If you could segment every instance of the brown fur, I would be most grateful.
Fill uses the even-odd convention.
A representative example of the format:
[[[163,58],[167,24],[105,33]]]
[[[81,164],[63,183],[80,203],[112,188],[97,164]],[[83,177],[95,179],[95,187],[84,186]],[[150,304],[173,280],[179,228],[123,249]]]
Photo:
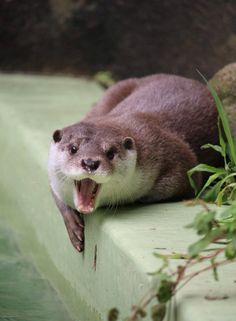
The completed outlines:
[[[207,88],[197,81],[177,76],[161,74],[140,78],[135,78],[122,81],[111,87],[102,98],[86,116],[83,121],[100,128],[105,128],[109,125],[134,138],[138,151],[138,165],[147,168],[161,167],[160,176],[156,178],[156,185],[153,189],[152,194],[157,194],[163,199],[179,195],[183,197],[192,195],[186,175],[186,171],[198,163],[205,163],[216,166],[222,164],[216,153],[209,149],[202,150],[201,146],[207,143],[218,144],[217,112],[212,98]],[[172,192],[166,194],[167,185]],[[200,185],[201,178],[199,174],[197,179]],[[151,199],[156,199],[155,195]]]
[[[215,166],[221,165],[221,161],[212,150],[202,150],[201,146],[207,143],[218,144],[217,112],[212,98],[207,88],[197,81],[177,76],[159,74],[138,79],[136,78],[121,81],[107,90],[102,98],[85,117],[82,121],[66,128],[59,132],[55,132],[54,137],[55,143],[59,142],[59,147],[63,150],[72,144],[79,144],[79,155],[69,158],[67,166],[71,166],[70,162],[80,164],[83,157],[101,161],[103,167],[112,172],[112,163],[102,156],[106,150],[112,146],[118,149],[120,158],[125,157],[126,152],[122,143],[125,137],[131,137],[134,143],[132,147],[137,150],[137,159],[136,170],[153,179],[149,190],[137,200],[144,202],[160,201],[175,198],[185,198],[193,196],[193,192],[188,180],[187,171],[199,163],[205,163]],[[195,178],[199,187],[202,183],[202,177],[199,172]],[[69,225],[67,216],[67,226],[74,226],[73,214]],[[72,240],[73,245],[78,249],[78,244]],[[72,231],[68,230],[70,236]]]

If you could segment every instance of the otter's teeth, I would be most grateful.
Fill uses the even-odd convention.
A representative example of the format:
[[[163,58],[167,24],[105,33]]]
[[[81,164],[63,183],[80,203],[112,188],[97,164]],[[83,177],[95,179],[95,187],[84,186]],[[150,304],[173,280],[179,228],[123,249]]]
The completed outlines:
[[[94,210],[96,198],[99,190],[100,184],[98,184],[94,181],[88,178],[80,181],[75,181],[75,186],[74,201],[76,209],[80,212],[86,214],[86,213],[90,213]]]
[[[97,192],[98,188],[98,184],[96,184],[96,186],[94,188],[93,192],[93,196],[95,196]]]
[[[75,186],[78,191],[80,191],[81,183],[81,181],[76,181],[75,179],[74,184]]]

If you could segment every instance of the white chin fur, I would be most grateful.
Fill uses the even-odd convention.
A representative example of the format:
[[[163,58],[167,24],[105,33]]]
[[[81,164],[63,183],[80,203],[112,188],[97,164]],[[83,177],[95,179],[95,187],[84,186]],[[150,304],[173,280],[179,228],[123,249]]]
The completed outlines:
[[[105,183],[109,181],[111,177],[111,175],[105,172],[99,171],[101,172],[97,171],[96,173],[91,172],[89,173],[82,169],[71,169],[70,171],[66,172],[64,172],[65,175],[70,178],[70,179],[79,181],[84,179],[89,178],[95,181],[96,183],[101,184]]]

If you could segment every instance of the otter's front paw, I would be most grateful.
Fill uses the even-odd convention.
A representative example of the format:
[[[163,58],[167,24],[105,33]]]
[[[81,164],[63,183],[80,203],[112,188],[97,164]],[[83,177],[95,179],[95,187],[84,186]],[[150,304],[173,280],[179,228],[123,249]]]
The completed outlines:
[[[77,250],[80,252],[82,252],[84,248],[84,223],[83,219],[78,212],[74,211],[71,211],[68,213],[69,214],[64,216],[64,221],[72,244],[75,248]]]

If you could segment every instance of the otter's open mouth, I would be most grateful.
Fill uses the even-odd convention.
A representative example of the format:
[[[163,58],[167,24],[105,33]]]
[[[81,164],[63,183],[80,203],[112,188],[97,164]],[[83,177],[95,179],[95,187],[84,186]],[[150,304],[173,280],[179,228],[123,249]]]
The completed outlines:
[[[94,180],[88,178],[78,181],[74,181],[75,186],[74,197],[74,201],[76,209],[81,213],[86,214],[87,214],[91,213],[94,209],[97,196],[101,187],[101,184],[97,184]]]

